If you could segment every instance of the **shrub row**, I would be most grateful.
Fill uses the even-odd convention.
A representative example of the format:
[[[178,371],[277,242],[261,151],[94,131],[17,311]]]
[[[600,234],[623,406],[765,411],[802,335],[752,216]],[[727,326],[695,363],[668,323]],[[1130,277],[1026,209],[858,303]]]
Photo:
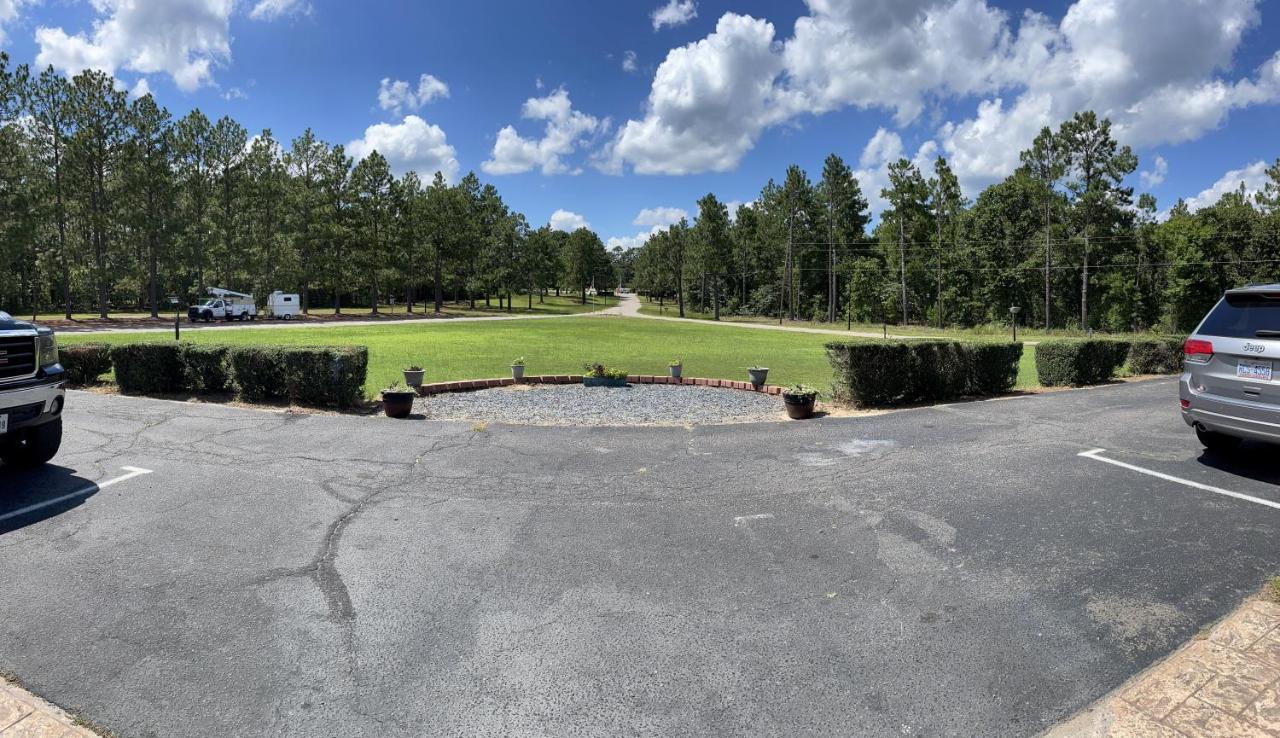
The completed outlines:
[[[111,346],[107,344],[95,343],[86,343],[59,347],[59,362],[65,370],[68,382],[73,386],[83,386],[95,383],[103,374],[111,370],[112,366],[110,354]]]
[[[1127,365],[1129,372],[1136,375],[1177,373],[1181,371],[1183,358],[1183,339],[1170,337],[1127,341],[1104,339],[1048,341],[1039,344],[1036,349],[1036,362],[1040,385],[1046,386],[1085,386],[1103,383],[1114,379],[1121,368]]]
[[[1183,349],[1185,338],[1168,337],[1155,339],[1132,340],[1128,356],[1128,369],[1133,374],[1174,374],[1182,372],[1183,362]]]
[[[836,400],[862,406],[880,406],[946,400],[966,396],[991,395],[1009,391],[1015,384],[1022,351],[1021,343],[967,343],[947,341],[914,341],[910,342],[833,342],[826,345],[828,356],[835,371],[833,394]]]
[[[1126,361],[1130,347],[1128,342],[1108,340],[1043,341],[1036,348],[1036,364],[1040,384],[1044,386],[1081,386],[1097,384],[1109,381]]]
[[[201,345],[187,343],[138,343],[111,347],[110,358],[115,367],[117,383],[123,392],[141,394],[170,394],[174,393],[215,394],[233,390],[245,401],[286,400],[300,405],[350,407],[362,398],[368,363],[367,348],[362,346],[310,347]]]

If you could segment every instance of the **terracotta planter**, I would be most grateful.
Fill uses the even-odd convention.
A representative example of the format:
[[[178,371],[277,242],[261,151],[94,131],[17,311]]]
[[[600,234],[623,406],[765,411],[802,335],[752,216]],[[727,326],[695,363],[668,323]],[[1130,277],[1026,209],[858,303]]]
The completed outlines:
[[[416,387],[421,385],[423,381],[425,370],[404,370],[405,383],[411,387]]]
[[[415,392],[385,392],[381,394],[385,416],[393,418],[405,418],[409,416],[412,410]]]
[[[816,395],[792,395],[784,393],[782,396],[788,417],[792,419],[805,419],[811,417],[813,413],[816,400]]]

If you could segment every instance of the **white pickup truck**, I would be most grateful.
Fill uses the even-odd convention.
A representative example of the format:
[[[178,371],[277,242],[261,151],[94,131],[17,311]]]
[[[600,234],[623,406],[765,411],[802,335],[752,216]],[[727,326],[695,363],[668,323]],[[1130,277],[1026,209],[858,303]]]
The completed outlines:
[[[252,294],[239,293],[219,288],[210,288],[209,293],[213,296],[202,304],[189,306],[188,311],[189,322],[219,320],[256,320],[256,304]]]
[[[36,466],[47,462],[55,456],[60,446],[62,434],[61,415],[65,400],[64,370],[60,364],[56,340],[52,330],[14,319],[7,313],[0,311],[0,463],[11,466]]]

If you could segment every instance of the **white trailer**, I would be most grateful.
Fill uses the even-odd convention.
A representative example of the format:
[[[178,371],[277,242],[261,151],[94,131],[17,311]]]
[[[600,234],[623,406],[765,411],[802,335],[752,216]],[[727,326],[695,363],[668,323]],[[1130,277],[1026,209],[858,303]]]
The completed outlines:
[[[266,314],[275,319],[291,320],[301,314],[300,305],[300,298],[298,294],[286,293],[278,290],[271,293],[267,301]]]
[[[208,291],[212,297],[201,304],[188,307],[188,317],[191,322],[201,320],[208,322],[215,319],[224,320],[256,320],[256,305],[252,294],[240,293],[220,288],[212,287]]]

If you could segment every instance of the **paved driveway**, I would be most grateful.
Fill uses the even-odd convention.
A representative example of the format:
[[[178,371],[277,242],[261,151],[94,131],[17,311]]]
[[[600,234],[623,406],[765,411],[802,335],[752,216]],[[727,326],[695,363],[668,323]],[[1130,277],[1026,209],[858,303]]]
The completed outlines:
[[[1279,569],[1279,477],[1260,447],[1229,463],[1205,457],[1177,416],[1175,384],[1161,381],[848,419],[726,427],[595,429],[514,427],[273,413],[80,393],[70,395],[62,466],[25,474],[0,469],[0,670],[17,674],[32,690],[125,736],[337,736],[1032,735],[1095,699],[1223,614]]]

